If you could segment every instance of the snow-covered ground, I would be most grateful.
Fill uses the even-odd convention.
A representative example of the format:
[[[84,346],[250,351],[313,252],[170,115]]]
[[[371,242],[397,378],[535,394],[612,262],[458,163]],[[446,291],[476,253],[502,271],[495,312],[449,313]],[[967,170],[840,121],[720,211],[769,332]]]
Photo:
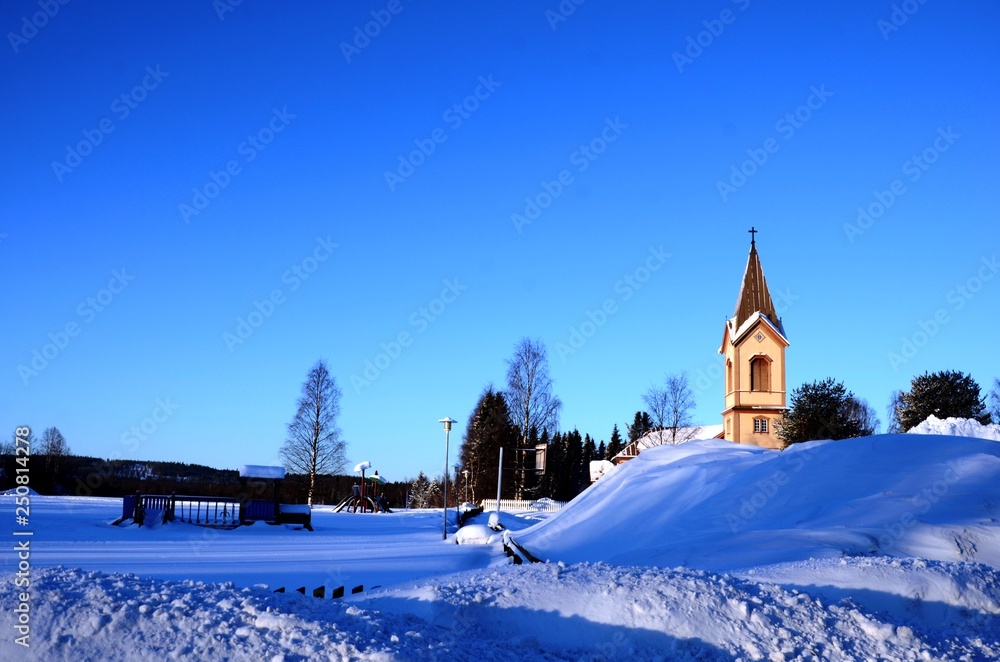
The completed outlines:
[[[178,523],[149,528],[111,526],[120,511],[120,500],[32,496],[30,649],[16,645],[16,554],[4,554],[0,608],[0,660],[85,660],[512,659],[662,659],[666,660],[805,659],[1000,659],[1000,444],[982,439],[907,434],[804,444],[781,453],[713,440],[650,449],[611,472],[557,514],[502,515],[517,542],[549,563],[510,565],[499,544],[461,545],[441,541],[441,510],[367,515],[314,510],[312,532],[260,524],[225,532]],[[13,522],[13,497],[3,496],[0,503]],[[347,598],[330,598],[337,586],[347,587]],[[325,598],[310,595],[320,585]]]

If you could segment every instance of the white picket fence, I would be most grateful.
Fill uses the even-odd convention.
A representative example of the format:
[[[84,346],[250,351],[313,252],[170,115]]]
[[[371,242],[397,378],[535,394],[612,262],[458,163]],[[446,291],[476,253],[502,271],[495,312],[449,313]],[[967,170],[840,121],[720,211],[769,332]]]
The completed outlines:
[[[527,511],[540,512],[552,512],[559,511],[566,503],[544,498],[533,501],[529,500],[501,499],[499,503],[499,510],[509,512],[523,512]],[[488,512],[497,510],[497,499],[485,499],[480,504],[484,511]]]

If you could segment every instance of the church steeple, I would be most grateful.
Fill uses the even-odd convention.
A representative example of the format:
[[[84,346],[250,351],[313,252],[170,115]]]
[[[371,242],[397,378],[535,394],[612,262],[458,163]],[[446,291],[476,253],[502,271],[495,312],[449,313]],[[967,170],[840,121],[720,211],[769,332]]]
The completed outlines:
[[[734,324],[734,331],[740,328],[754,313],[758,312],[767,317],[770,323],[775,326],[784,335],[780,319],[777,314],[766,282],[755,243],[755,238],[752,238],[749,256],[733,316]],[[759,232],[752,228],[750,232],[754,233]]]
[[[720,353],[725,354],[725,408],[723,412],[724,438],[739,443],[747,443],[772,448],[781,448],[781,442],[775,434],[774,423],[780,419],[786,408],[785,349],[789,344],[766,282],[755,242],[756,228],[751,228],[751,246],[733,317],[727,320]]]

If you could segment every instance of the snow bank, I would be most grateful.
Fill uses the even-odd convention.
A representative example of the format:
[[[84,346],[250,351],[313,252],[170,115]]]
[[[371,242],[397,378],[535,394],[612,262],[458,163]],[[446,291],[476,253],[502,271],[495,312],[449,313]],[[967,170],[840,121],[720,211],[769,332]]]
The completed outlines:
[[[690,569],[635,568],[583,563],[571,565],[555,564],[498,568],[490,572],[463,573],[408,589],[396,589],[358,603],[381,613],[416,614],[428,622],[460,629],[467,638],[485,642],[535,643],[541,651],[561,651],[567,659],[616,659],[717,660],[749,659],[896,660],[981,658],[1000,656],[1000,572],[982,567],[971,573],[955,565],[941,564],[941,573],[967,576],[966,589],[977,598],[951,610],[953,618],[940,626],[915,614],[872,612],[848,600],[833,604],[793,589]],[[899,563],[894,572],[900,584],[924,569]],[[880,567],[881,573],[863,573],[871,580],[891,573]],[[987,610],[978,609],[984,599]]]
[[[734,571],[756,566],[815,558],[880,555],[951,561],[976,561],[1000,568],[1000,499],[992,498],[1000,481],[1000,445],[984,440],[955,437],[907,435],[883,435],[858,439],[797,444],[782,452],[711,439],[649,449],[590,487],[554,516],[518,534],[517,540],[536,556],[565,562],[598,561],[632,565],[684,566],[716,571]]]
[[[931,415],[924,421],[908,431],[909,434],[941,435],[968,437],[1000,441],[1000,425],[996,424],[984,425],[973,419],[969,419],[949,417],[943,420]]]
[[[461,573],[387,591],[359,600],[323,600],[292,593],[276,594],[259,587],[139,579],[135,576],[48,568],[34,574],[31,649],[24,650],[7,637],[0,640],[0,659],[145,661],[151,659],[231,660],[323,659],[328,660],[413,660],[474,659],[478,661],[600,659],[732,660],[737,659],[982,659],[999,656],[996,594],[1000,575],[987,567],[968,574],[967,593],[986,600],[987,610],[969,604],[942,625],[902,612],[875,613],[848,600],[833,604],[797,590],[697,570],[617,567],[601,564],[555,564],[497,568]],[[0,596],[0,629],[11,632],[16,598],[9,591]],[[903,581],[922,569],[900,564],[897,581]],[[940,564],[941,576],[963,576],[964,569]]]

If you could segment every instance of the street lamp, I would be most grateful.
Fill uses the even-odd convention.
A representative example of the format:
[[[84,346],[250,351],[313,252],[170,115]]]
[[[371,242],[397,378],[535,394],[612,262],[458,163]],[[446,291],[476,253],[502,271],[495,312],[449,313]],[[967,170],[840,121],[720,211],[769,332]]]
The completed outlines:
[[[469,470],[463,470],[462,473],[464,477],[465,481],[465,502],[468,503],[468,482]]]
[[[443,423],[446,436],[445,461],[444,466],[444,486],[443,495],[444,499],[443,516],[443,527],[442,540],[446,540],[447,536],[447,506],[448,476],[449,470],[448,466],[449,456],[449,439],[452,423],[457,422],[448,417],[438,420]]]

